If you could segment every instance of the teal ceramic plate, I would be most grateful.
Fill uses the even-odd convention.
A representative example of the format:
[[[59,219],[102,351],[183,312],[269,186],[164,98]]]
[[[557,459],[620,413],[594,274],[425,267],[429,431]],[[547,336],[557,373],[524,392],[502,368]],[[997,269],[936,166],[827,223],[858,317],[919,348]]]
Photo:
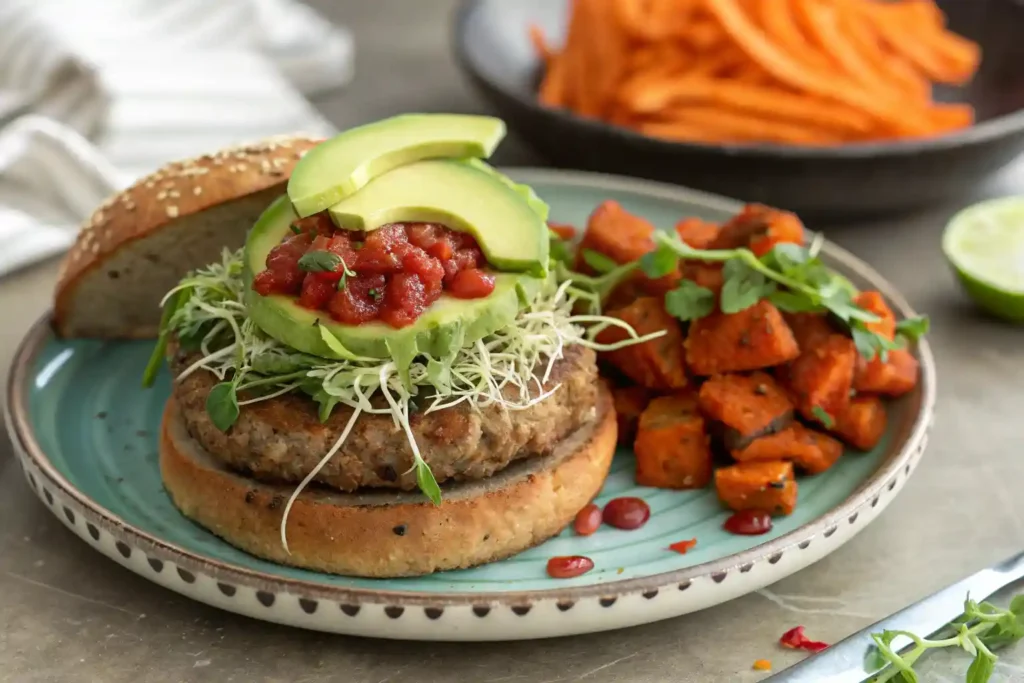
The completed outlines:
[[[720,529],[726,515],[711,490],[684,492],[639,488],[633,481],[633,456],[628,450],[619,452],[598,504],[618,495],[641,495],[652,507],[652,520],[639,530],[628,532],[605,527],[589,538],[566,533],[510,559],[474,569],[399,580],[345,578],[283,567],[245,555],[181,516],[163,490],[157,464],[157,432],[171,380],[165,371],[154,390],[142,391],[139,381],[151,347],[148,342],[63,341],[52,337],[48,317],[40,321],[23,342],[8,385],[7,423],[30,485],[50,509],[82,539],[113,560],[155,582],[206,603],[257,618],[314,629],[367,636],[416,639],[519,639],[589,632],[654,621],[714,605],[765,586],[812,563],[836,549],[876,517],[902,487],[924,449],[934,398],[935,380],[932,356],[924,343],[917,350],[923,373],[918,390],[891,405],[889,430],[881,445],[870,453],[848,452],[828,473],[802,479],[797,510],[763,537],[733,536]],[[582,173],[520,170],[513,176],[532,185],[552,206],[552,219],[581,225],[597,203],[610,197],[661,225],[671,225],[687,214],[722,220],[740,208],[733,202],[665,185]],[[881,290],[901,316],[914,314],[903,297],[856,257],[828,244],[822,252],[830,264],[861,286]],[[583,554],[595,560],[596,570],[574,580],[548,579],[544,567],[549,556]],[[697,546],[684,556],[666,549],[669,543],[696,537]]]

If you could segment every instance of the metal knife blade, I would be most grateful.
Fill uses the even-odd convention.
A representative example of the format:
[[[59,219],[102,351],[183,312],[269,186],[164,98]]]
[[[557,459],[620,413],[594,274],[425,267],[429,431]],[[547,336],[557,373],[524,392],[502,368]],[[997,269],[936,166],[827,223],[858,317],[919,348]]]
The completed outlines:
[[[977,601],[983,600],[1002,588],[1024,577],[1024,551],[991,567],[980,571],[921,600],[902,610],[864,629],[787,669],[766,679],[764,683],[861,683],[882,669],[865,670],[865,658],[874,643],[870,634],[888,630],[902,630],[915,633],[925,637],[934,633],[962,614],[964,601],[968,594]],[[893,641],[893,649],[898,651],[910,643],[909,639],[900,638]]]

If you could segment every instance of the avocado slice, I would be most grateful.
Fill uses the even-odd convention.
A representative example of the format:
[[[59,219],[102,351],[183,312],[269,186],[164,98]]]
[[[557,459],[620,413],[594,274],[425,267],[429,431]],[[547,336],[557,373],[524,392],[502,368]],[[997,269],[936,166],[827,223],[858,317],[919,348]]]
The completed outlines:
[[[473,235],[490,263],[500,270],[526,272],[543,278],[547,271],[549,244],[547,225],[520,193],[493,174],[455,160],[430,160],[399,167],[373,180],[357,193],[330,207],[328,212],[336,226],[345,229],[370,231],[390,223],[403,222],[434,222]]]
[[[438,360],[452,357],[460,349],[512,323],[523,305],[536,297],[544,281],[523,274],[503,273],[497,275],[494,292],[486,298],[466,300],[443,296],[424,312],[413,325],[398,330],[379,322],[350,327],[336,322],[326,313],[300,307],[293,298],[282,296],[261,296],[250,287],[254,275],[264,269],[268,254],[290,230],[290,225],[297,217],[287,197],[281,196],[267,208],[249,233],[244,250],[244,268],[247,313],[256,325],[270,336],[298,351],[330,359],[353,358],[393,358],[404,376],[416,355],[427,354]]]
[[[462,162],[492,175],[522,196],[541,219],[546,222],[549,216],[550,206],[538,196],[531,186],[524,184],[517,183],[510,178],[482,160],[474,158],[462,159]]]
[[[374,178],[402,165],[433,158],[489,157],[505,135],[506,129],[503,121],[495,117],[443,114],[405,114],[347,130],[309,150],[293,169],[287,187],[287,193],[300,217],[306,217],[321,211],[359,190]]]

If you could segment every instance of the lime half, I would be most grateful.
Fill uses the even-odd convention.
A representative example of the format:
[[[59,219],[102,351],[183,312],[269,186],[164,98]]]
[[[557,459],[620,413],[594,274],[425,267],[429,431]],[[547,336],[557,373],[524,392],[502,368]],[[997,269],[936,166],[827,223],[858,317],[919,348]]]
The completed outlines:
[[[943,235],[943,250],[968,295],[983,309],[1001,318],[1024,322],[1024,197],[1006,197],[986,201],[967,207],[955,215],[948,224]]]

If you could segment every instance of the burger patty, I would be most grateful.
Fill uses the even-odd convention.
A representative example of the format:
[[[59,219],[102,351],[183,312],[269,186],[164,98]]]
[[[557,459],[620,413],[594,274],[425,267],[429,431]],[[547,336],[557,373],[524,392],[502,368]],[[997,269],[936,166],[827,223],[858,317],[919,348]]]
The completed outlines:
[[[598,377],[594,351],[572,345],[555,364],[545,390],[560,386],[549,398],[522,410],[508,411],[496,405],[478,408],[464,402],[447,409],[410,415],[411,429],[421,454],[438,481],[482,479],[525,457],[549,454],[560,441],[594,418],[598,393]],[[266,482],[298,482],[309,474],[339,438],[354,410],[339,403],[325,424],[318,419],[318,405],[306,395],[298,392],[241,406],[238,419],[227,432],[221,432],[209,418],[205,406],[209,392],[219,380],[207,371],[197,371],[174,385],[173,392],[190,434],[214,457],[235,470]],[[414,490],[417,486],[413,455],[404,430],[394,422],[390,414],[360,414],[341,449],[321,468],[314,481],[342,491],[353,491],[363,487],[381,487]],[[175,377],[197,357],[174,352],[170,363]]]

